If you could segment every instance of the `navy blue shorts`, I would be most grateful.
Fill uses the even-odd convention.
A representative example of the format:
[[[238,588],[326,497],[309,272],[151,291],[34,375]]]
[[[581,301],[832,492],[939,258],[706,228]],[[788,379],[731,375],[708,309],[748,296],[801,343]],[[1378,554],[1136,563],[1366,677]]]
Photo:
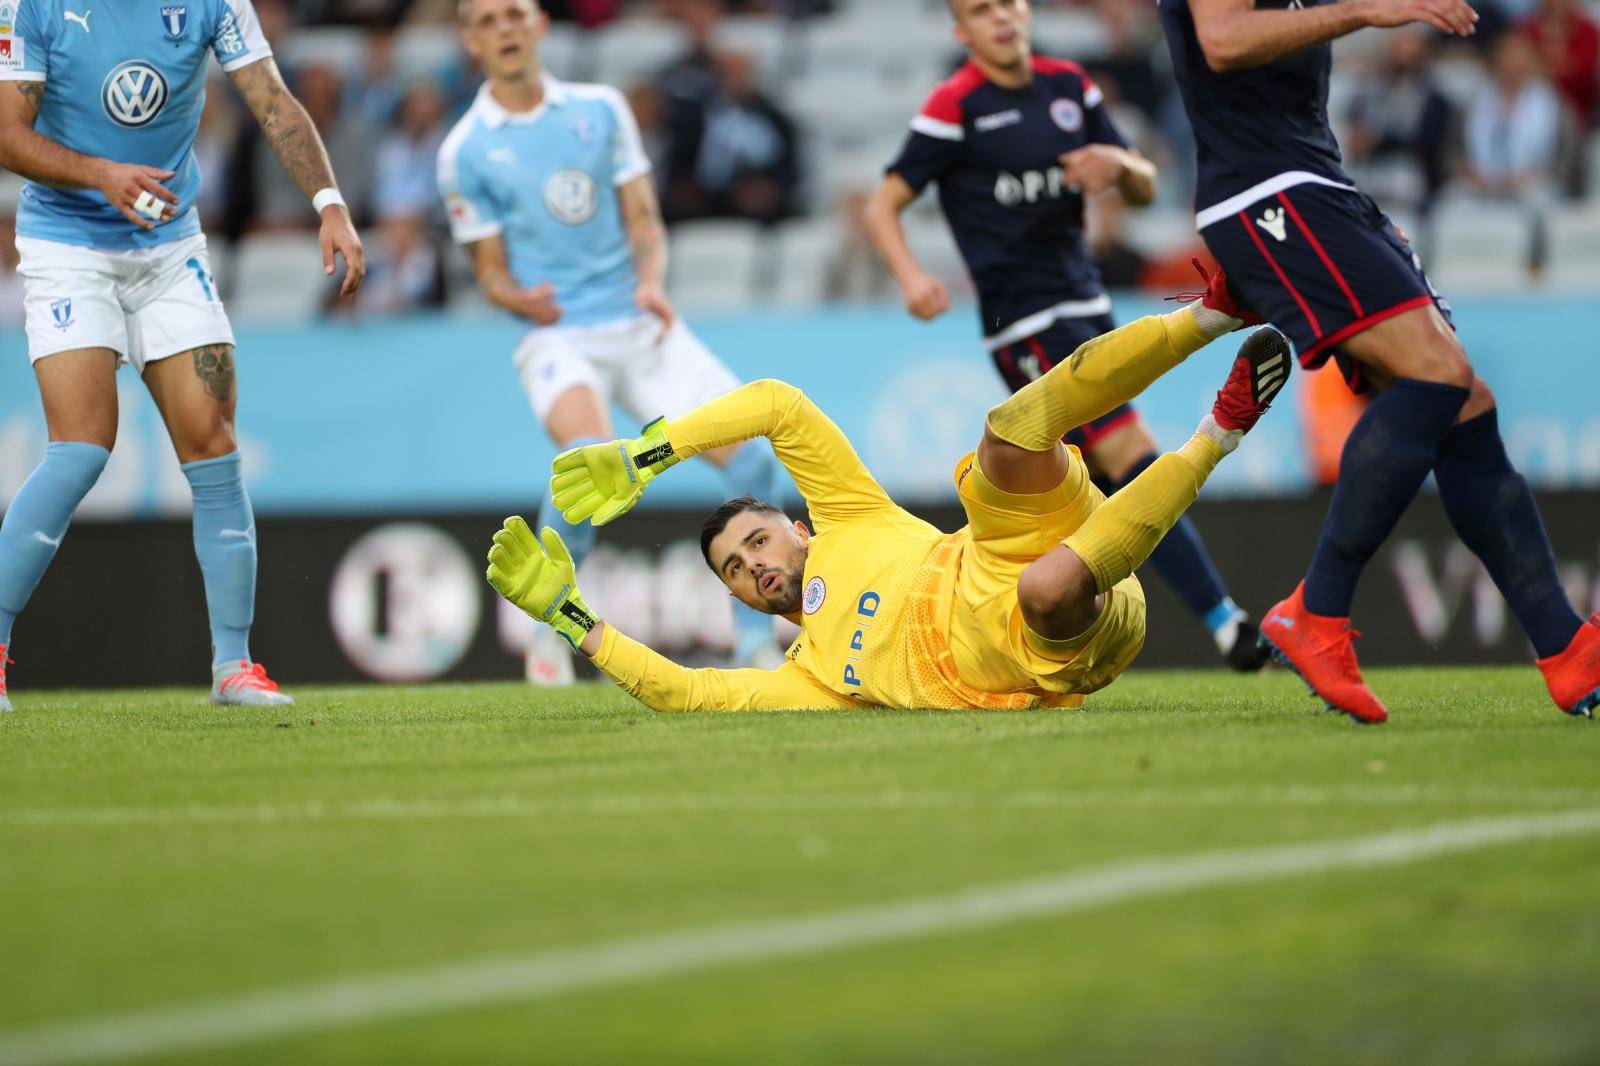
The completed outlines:
[[[1081,345],[1114,329],[1115,325],[1111,316],[1107,314],[1078,318],[1060,318],[1045,331],[990,352],[996,367],[1009,389],[1014,393],[1072,354]],[[1110,432],[1137,419],[1138,415],[1131,404],[1122,404],[1101,417],[1068,432],[1063,441],[1085,452]]]
[[[1266,196],[1233,215],[1214,222],[1201,232],[1206,244],[1244,300],[1293,340],[1302,366],[1313,370],[1335,355],[1352,389],[1362,390],[1358,366],[1337,351],[1339,343],[1395,315],[1434,303],[1449,321],[1449,306],[1428,281],[1419,257],[1376,203],[1364,193],[1315,184],[1303,184]]]

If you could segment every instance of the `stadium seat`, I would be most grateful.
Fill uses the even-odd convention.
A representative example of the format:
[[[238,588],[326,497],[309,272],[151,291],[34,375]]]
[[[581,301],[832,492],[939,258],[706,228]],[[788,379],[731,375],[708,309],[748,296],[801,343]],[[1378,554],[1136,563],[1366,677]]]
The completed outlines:
[[[687,311],[711,311],[734,310],[747,306],[753,297],[762,262],[762,244],[760,228],[751,222],[715,220],[685,223],[673,228],[670,237],[671,295]]]
[[[286,324],[301,323],[314,318],[331,284],[323,275],[320,247],[315,233],[274,233],[248,236],[238,246],[234,264],[233,297],[228,311],[235,320]]]
[[[1571,208],[1553,217],[1550,228],[1551,244],[1546,282],[1549,288],[1565,291],[1580,290],[1593,294],[1600,290],[1600,210],[1592,207]]]
[[[806,307],[821,303],[825,297],[826,279],[829,262],[841,241],[840,226],[833,216],[796,220],[786,223],[776,231],[773,238],[775,259],[769,299],[776,304],[787,307]]]
[[[627,17],[594,32],[598,35],[596,80],[625,90],[632,85],[651,78],[660,70],[687,50],[689,42],[683,26],[674,21],[645,17]]]
[[[366,67],[368,52],[367,32],[358,27],[323,26],[302,29],[291,36],[283,46],[274,48],[280,53],[279,62],[287,68],[322,65],[331,67],[347,77],[355,76]]]
[[[1527,288],[1531,284],[1527,268],[1531,237],[1530,216],[1517,208],[1459,199],[1440,206],[1433,219],[1431,247],[1426,265],[1431,280],[1448,295],[1499,294]]]

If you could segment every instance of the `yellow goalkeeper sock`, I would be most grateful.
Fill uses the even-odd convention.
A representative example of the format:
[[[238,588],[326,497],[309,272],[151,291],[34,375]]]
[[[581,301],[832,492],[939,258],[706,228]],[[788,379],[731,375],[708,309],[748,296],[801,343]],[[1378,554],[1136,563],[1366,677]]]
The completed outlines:
[[[1202,485],[1224,455],[1233,449],[1208,432],[1206,425],[1177,451],[1162,455],[1132,482],[1107,499],[1064,543],[1083,560],[1095,577],[1098,592],[1103,593],[1133,573],[1146,559],[1195,499]]]
[[[988,428],[1001,439],[1029,451],[1047,452],[1070,430],[1087,423],[1138,395],[1151,383],[1238,322],[1230,318],[1209,328],[1201,322],[1192,306],[1165,315],[1144,317],[1082,345],[1068,358],[988,412]]]

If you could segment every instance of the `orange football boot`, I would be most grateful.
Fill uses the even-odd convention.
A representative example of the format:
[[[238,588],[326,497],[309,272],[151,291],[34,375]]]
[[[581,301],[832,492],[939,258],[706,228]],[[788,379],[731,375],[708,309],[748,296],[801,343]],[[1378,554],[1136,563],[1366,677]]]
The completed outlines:
[[[1580,629],[1564,651],[1536,662],[1545,677],[1550,695],[1561,709],[1571,715],[1593,718],[1596,708],[1600,706],[1600,613],[1595,613]],[[0,678],[0,694],[3,694],[3,678]]]
[[[1303,598],[1304,584],[1303,580],[1288,598],[1273,607],[1261,621],[1262,639],[1276,659],[1296,673],[1329,710],[1341,712],[1363,724],[1377,724],[1388,720],[1387,710],[1362,679],[1353,643],[1360,633],[1350,628],[1348,618],[1316,615],[1306,609]]]

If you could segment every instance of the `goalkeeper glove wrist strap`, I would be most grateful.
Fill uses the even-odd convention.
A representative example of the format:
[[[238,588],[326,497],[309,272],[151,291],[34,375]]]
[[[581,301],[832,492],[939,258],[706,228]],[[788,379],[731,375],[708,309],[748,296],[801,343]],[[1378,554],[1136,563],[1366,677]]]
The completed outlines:
[[[585,634],[592,631],[598,620],[595,616],[588,612],[586,608],[573,600],[569,599],[559,604],[558,613],[573,624],[582,629]]]

